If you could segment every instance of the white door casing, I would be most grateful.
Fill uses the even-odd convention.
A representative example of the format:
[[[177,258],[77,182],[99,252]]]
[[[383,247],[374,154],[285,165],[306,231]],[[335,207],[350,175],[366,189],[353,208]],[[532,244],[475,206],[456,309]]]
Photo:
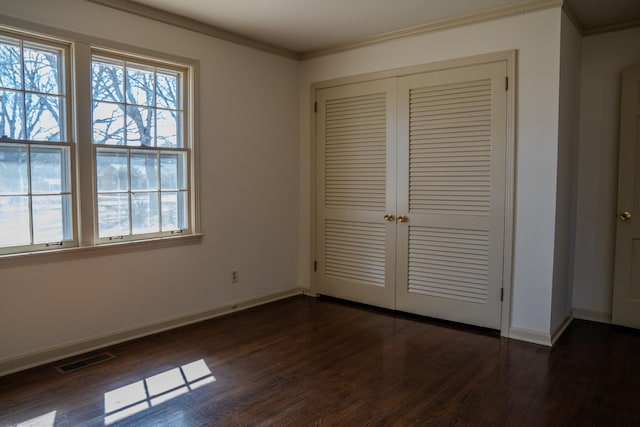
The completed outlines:
[[[315,162],[316,166],[314,258],[317,262],[313,288],[317,293],[403,311],[498,329],[504,337],[509,335],[512,254],[514,145],[514,110],[515,92],[506,90],[515,72],[515,51],[509,51],[313,84],[317,111],[314,115]],[[361,139],[368,133],[378,136],[365,145]],[[374,99],[386,102],[367,111]],[[396,222],[398,216],[406,217],[408,222]],[[391,213],[396,221],[384,221]],[[358,103],[357,111],[349,111]],[[382,116],[386,121],[383,133]]]
[[[613,301],[612,314],[612,323],[635,328],[640,328],[640,216],[640,157],[640,66],[623,71],[621,100],[620,139],[618,188],[618,219],[616,231],[616,246]]]

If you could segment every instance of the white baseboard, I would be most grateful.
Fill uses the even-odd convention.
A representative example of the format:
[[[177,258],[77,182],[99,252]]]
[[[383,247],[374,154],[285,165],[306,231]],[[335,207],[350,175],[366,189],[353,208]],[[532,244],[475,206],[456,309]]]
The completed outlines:
[[[603,312],[594,310],[579,308],[573,308],[573,318],[592,321],[610,324],[612,320],[612,314],[609,312]]]
[[[565,315],[565,320],[557,327],[555,331],[551,336],[551,345],[553,346],[561,335],[562,335],[567,328],[571,323],[573,321],[573,317],[570,312]]]
[[[235,312],[304,293],[303,288],[295,288],[236,302],[207,311],[141,325],[136,327],[86,339],[34,352],[28,353],[0,361],[0,377],[9,374],[30,368],[85,353],[116,344],[183,326]]]
[[[511,327],[509,330],[509,338],[550,347],[552,346],[552,339],[551,334],[522,328]]]
[[[516,328],[509,328],[509,338],[520,340],[552,347],[562,334],[563,334],[574,318],[610,324],[611,322],[611,313],[579,308],[574,308],[565,316],[565,320],[557,327],[554,333],[550,335],[542,332]]]
[[[553,334],[521,328],[510,327],[509,332],[509,338],[541,345],[549,347],[551,348],[571,323],[573,319],[569,312],[565,317],[565,319],[556,329]]]

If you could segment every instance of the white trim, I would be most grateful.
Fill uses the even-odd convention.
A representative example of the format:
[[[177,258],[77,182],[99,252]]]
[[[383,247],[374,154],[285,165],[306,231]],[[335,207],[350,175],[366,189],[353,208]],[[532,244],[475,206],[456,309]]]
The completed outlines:
[[[95,4],[111,8],[145,18],[244,46],[292,59],[303,60],[314,58],[382,43],[388,41],[438,31],[521,15],[557,7],[562,7],[583,37],[627,29],[640,26],[640,21],[636,20],[617,24],[589,28],[585,28],[566,0],[528,0],[523,3],[421,25],[376,35],[352,42],[321,49],[303,52],[298,52],[221,29],[213,25],[129,0],[86,0]]]
[[[193,234],[148,239],[114,243],[58,249],[46,251],[37,251],[9,254],[0,256],[0,269],[32,264],[39,264],[53,262],[59,262],[69,260],[132,252],[137,251],[196,244],[200,244],[205,234],[195,233]]]
[[[352,43],[348,43],[329,48],[306,52],[300,54],[300,59],[304,60],[360,48],[377,44],[396,39],[414,36],[437,31],[441,31],[459,27],[525,14],[538,11],[562,6],[563,0],[530,0],[519,4],[444,20],[390,32],[362,39]]]
[[[552,334],[551,339],[551,345],[553,346],[560,337],[565,331],[571,323],[573,320],[573,316],[571,315],[571,311],[569,311],[564,320],[556,329],[554,333]]]
[[[77,160],[76,152],[78,144],[75,134],[75,106],[73,74],[73,46],[71,42],[44,37],[30,33],[12,31],[0,25],[0,35],[16,42],[20,51],[25,48],[25,44],[35,44],[48,50],[57,52],[57,68],[58,92],[49,94],[58,99],[58,105],[62,107],[58,113],[60,140],[56,141],[29,139],[26,131],[22,137],[18,135],[16,139],[2,135],[0,142],[13,144],[17,147],[23,148],[26,158],[26,188],[16,195],[28,198],[27,212],[28,236],[27,241],[20,245],[0,246],[0,256],[15,253],[74,247],[79,245],[78,232],[79,217],[75,208],[80,197],[74,184],[77,180],[76,174]],[[70,223],[71,239],[65,239],[64,234],[65,224],[61,227],[59,239],[39,242],[35,241],[35,226],[33,200],[39,193],[33,189],[33,181],[31,159],[32,151],[45,146],[58,149],[66,153],[67,161],[60,161],[60,189],[39,194],[54,196],[69,196],[70,201],[69,212],[65,208],[61,208],[62,224]],[[35,94],[34,89],[26,86],[23,74],[19,86],[11,91],[20,95],[23,100],[29,95]],[[20,68],[24,74],[25,64],[25,56],[21,53],[19,58]],[[23,111],[17,114],[26,115],[26,105],[23,105]]]
[[[96,184],[92,151],[92,144],[78,143],[77,148],[76,186],[79,197],[77,208],[77,215],[79,219],[79,247],[94,245],[94,237],[97,233],[95,232],[94,207],[97,203],[95,192]],[[73,67],[74,77],[74,112],[76,119],[76,141],[92,141],[92,112],[90,108],[80,108],[81,105],[91,105],[91,91],[77,89],[84,87],[91,87],[91,47],[89,43],[76,41],[73,45],[73,59],[75,63]],[[79,165],[86,165],[80,169]]]
[[[138,338],[177,328],[246,309],[294,296],[303,294],[303,290],[299,288],[293,288],[253,298],[242,300],[203,312],[189,314],[178,317],[140,325],[135,327],[61,345],[38,351],[23,354],[16,357],[0,360],[0,377],[16,372],[92,351]]]
[[[260,41],[218,28],[212,25],[146,5],[127,0],[87,0],[90,2],[140,16],[149,19],[223,40],[271,53],[289,58],[298,59],[299,55],[294,52],[284,48]]]
[[[128,54],[128,56],[151,59],[156,61],[160,60],[180,66],[196,66],[200,63],[198,60],[161,51],[146,48],[138,46],[114,41],[81,33],[41,24],[7,15],[0,14],[0,29],[51,40],[60,43],[72,44],[83,43],[88,45],[93,49],[97,49]]]
[[[635,20],[626,22],[590,28],[587,28],[582,31],[582,36],[589,36],[602,34],[612,32],[625,30],[633,28],[640,26],[640,20]]]
[[[320,295],[318,293],[311,289],[303,288],[302,290],[302,294],[310,297],[316,298]]]
[[[235,33],[227,31],[201,21],[189,18],[157,8],[145,5],[129,0],[87,0],[93,3],[108,7],[174,26],[263,51],[290,58],[301,60],[322,56],[372,45],[395,39],[418,35],[431,32],[444,30],[533,12],[562,6],[563,0],[527,0],[522,3],[444,20],[372,36],[350,43],[346,43],[328,48],[302,52],[297,52]]]
[[[189,110],[187,116],[191,123],[184,122],[187,127],[187,137],[191,145],[190,149],[191,153],[190,161],[190,183],[189,196],[191,200],[189,201],[190,209],[190,228],[192,233],[201,233],[201,215],[200,210],[201,204],[200,179],[200,123],[202,122],[200,114],[200,65],[199,61],[195,61],[190,64],[189,71],[190,73],[188,93],[185,107]]]
[[[505,164],[504,215],[503,266],[502,284],[503,294],[501,320],[501,336],[508,336],[512,318],[512,304],[513,260],[515,256],[514,234],[515,212],[515,197],[516,191],[515,187],[516,165],[516,136],[517,116],[516,112],[517,82],[517,51],[505,52],[507,64],[507,78],[508,83],[506,113],[507,113],[506,124],[507,128],[506,133]]]
[[[593,27],[586,27],[577,15],[570,3],[565,0],[562,5],[562,8],[566,14],[578,31],[583,37],[602,34],[611,32],[620,31],[640,26],[640,20],[632,20],[624,22],[612,24],[595,26]]]
[[[577,308],[573,307],[573,317],[577,319],[585,320],[603,323],[610,324],[612,323],[612,313],[593,310],[589,309],[581,308]]]
[[[310,187],[308,192],[306,192],[308,205],[310,208],[310,216],[309,220],[310,228],[308,231],[310,249],[309,254],[309,290],[317,297],[317,273],[316,269],[317,265],[316,238],[317,223],[316,206],[316,187],[317,183],[316,154],[316,136],[317,100],[316,93],[317,89],[314,84],[311,84],[309,90],[310,99],[309,112],[309,129],[310,133],[309,137],[310,145],[309,147],[310,151],[308,168],[310,179],[309,183]]]
[[[508,338],[528,342],[549,347],[552,347],[569,326],[573,320],[573,317],[569,313],[561,324],[558,326],[553,334],[537,331],[521,328],[510,327]]]
[[[368,81],[399,77],[423,73],[483,64],[502,61],[508,61],[508,70],[510,79],[515,78],[515,70],[516,50],[505,50],[496,52],[471,56],[436,62],[367,73],[311,83],[311,93],[312,97],[311,104],[312,109],[315,98],[315,92],[319,89]],[[510,88],[515,88],[517,83],[510,80]],[[510,61],[514,61],[513,65]]]
[[[532,330],[520,328],[511,327],[509,330],[509,338],[517,340],[545,346],[550,347],[552,346],[552,339],[550,334]]]
[[[563,1],[562,9],[581,35],[584,35],[584,30],[585,32],[584,26],[581,21],[578,17],[573,8],[567,1]]]
[[[317,259],[316,242],[315,236],[316,230],[315,218],[316,204],[316,178],[314,166],[316,162],[316,115],[314,111],[314,104],[316,100],[316,92],[320,89],[356,83],[400,77],[434,71],[438,71],[461,67],[504,61],[506,63],[509,86],[507,93],[507,119],[505,180],[505,217],[503,271],[502,275],[504,294],[501,308],[502,312],[500,331],[501,336],[510,337],[513,271],[512,272],[514,244],[515,186],[516,124],[516,98],[517,78],[516,73],[517,51],[513,50],[503,51],[432,63],[387,70],[339,78],[318,82],[313,82],[310,86],[310,113],[311,117],[310,126],[310,151],[312,172],[309,192],[311,203],[311,214],[309,219],[311,227],[310,252],[311,291],[316,292],[316,275],[313,269],[313,261]]]
[[[199,143],[200,132],[199,125],[199,61],[194,59],[90,36],[40,24],[0,14],[0,30],[14,33],[20,36],[41,38],[50,42],[69,46],[69,75],[71,82],[66,92],[71,101],[68,116],[74,118],[75,126],[68,131],[75,144],[72,148],[76,155],[72,160],[75,176],[73,180],[74,207],[75,239],[77,246],[50,250],[33,250],[26,252],[8,252],[13,248],[0,248],[0,268],[21,265],[87,257],[196,243],[200,243],[203,236],[200,232]],[[148,60],[184,69],[185,102],[183,115],[190,121],[185,121],[185,141],[189,167],[189,234],[165,236],[154,234],[146,238],[128,240],[114,244],[100,242],[97,238],[97,222],[95,168],[93,152],[94,145],[85,142],[91,141],[91,110],[83,107],[91,106],[90,91],[77,89],[90,86],[91,54],[97,50],[142,60]]]

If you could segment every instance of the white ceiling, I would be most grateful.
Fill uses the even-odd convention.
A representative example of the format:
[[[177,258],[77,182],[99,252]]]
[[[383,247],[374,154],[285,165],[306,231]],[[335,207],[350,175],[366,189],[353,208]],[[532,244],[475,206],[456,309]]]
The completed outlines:
[[[140,3],[204,22],[224,30],[296,52],[307,52],[344,44],[375,35],[497,8],[520,3],[521,0],[298,0],[134,0]]]
[[[135,2],[199,21],[238,35],[298,53],[310,52],[342,45],[386,33],[501,8],[529,4],[531,0],[179,0],[135,0]],[[570,0],[572,8],[586,29],[640,19],[640,0]]]
[[[640,0],[569,0],[569,4],[583,25],[585,30],[591,30],[614,25],[629,23],[640,25]]]

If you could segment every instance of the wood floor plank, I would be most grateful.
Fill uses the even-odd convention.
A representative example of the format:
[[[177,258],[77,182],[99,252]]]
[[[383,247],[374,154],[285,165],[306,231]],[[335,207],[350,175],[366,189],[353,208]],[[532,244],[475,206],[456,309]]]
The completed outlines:
[[[640,425],[640,372],[636,366],[640,356],[640,333],[632,330],[584,321],[574,321],[553,349],[502,338],[490,332],[337,301],[299,296],[111,347],[115,359],[62,375],[54,369],[64,361],[0,378],[0,426],[12,426],[55,411],[56,426],[164,426],[441,426]],[[127,387],[142,390],[142,398],[123,395],[118,404],[130,409],[140,404],[147,408],[128,416],[120,409],[106,410],[105,394]],[[185,366],[201,359],[209,370],[208,383],[196,388],[196,382],[188,380]],[[176,383],[167,382],[168,394],[151,396],[160,373]],[[161,403],[155,399],[175,393],[183,393]],[[114,416],[123,418],[109,424]]]

